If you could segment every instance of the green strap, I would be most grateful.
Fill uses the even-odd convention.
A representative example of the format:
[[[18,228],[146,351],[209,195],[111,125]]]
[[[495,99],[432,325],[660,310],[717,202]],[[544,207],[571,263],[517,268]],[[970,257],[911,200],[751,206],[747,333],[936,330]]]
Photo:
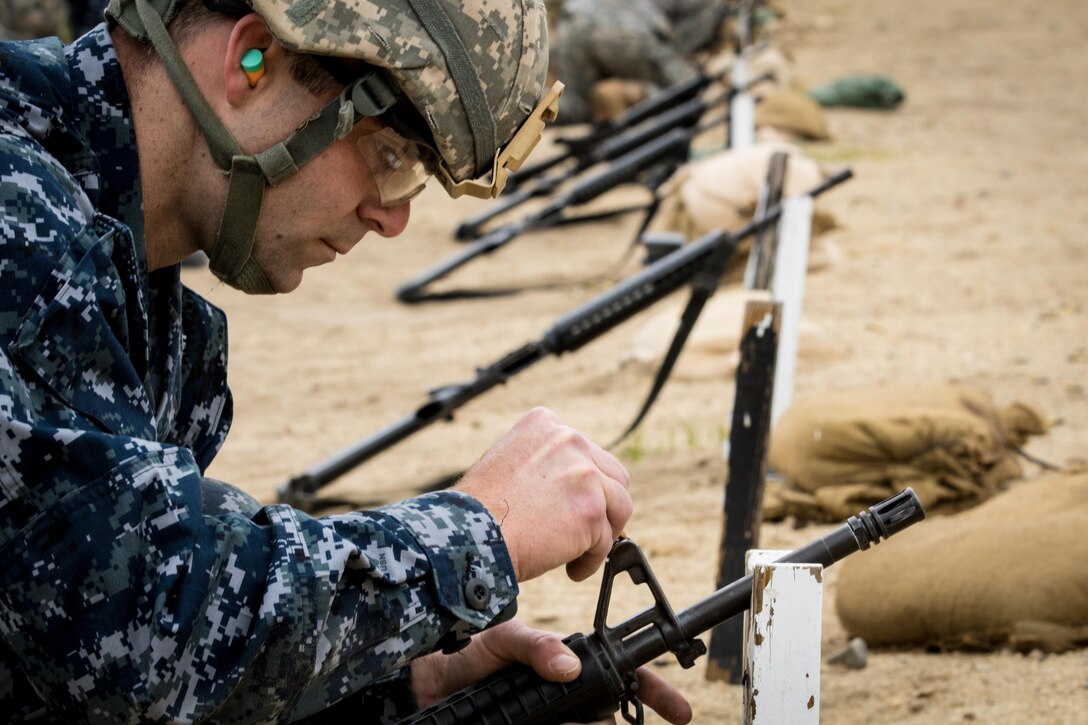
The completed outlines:
[[[224,211],[216,242],[209,255],[213,272],[220,278],[228,281],[238,274],[248,257],[266,184],[262,170],[252,158],[239,156],[234,159]],[[245,246],[232,244],[231,240],[250,240]]]
[[[266,181],[263,171],[254,158],[243,156],[238,144],[208,104],[185,65],[161,18],[147,0],[135,0],[137,10],[149,37],[182,98],[204,134],[215,162],[221,169],[229,169],[230,179],[227,198],[217,238],[209,255],[210,268],[217,277],[238,288],[251,293],[272,293],[273,289],[267,278],[250,256]]]
[[[332,143],[347,135],[351,131],[357,117],[345,92],[328,104],[316,115],[309,119],[287,139],[255,155],[257,161],[271,185],[276,185],[284,178],[298,171],[299,167],[319,154]]]
[[[474,141],[475,167],[478,173],[490,170],[496,151],[496,132],[495,123],[480,78],[464,44],[450,18],[437,0],[408,0],[426,30],[442,52],[460,97]]]

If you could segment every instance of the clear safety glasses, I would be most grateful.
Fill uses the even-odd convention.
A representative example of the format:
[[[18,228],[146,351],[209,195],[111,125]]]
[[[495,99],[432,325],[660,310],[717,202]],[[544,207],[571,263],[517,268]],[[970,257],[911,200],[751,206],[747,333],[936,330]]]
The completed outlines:
[[[356,142],[358,149],[369,169],[378,189],[382,207],[387,208],[403,204],[415,198],[424,188],[428,180],[435,172],[435,165],[430,160],[430,153],[415,142],[400,135],[390,127],[385,126],[380,129],[363,135]]]

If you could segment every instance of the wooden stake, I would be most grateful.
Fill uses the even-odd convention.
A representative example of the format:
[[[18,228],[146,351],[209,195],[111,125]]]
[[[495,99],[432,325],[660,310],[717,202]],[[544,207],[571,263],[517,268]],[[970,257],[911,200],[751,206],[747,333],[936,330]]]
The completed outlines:
[[[724,517],[717,582],[719,588],[745,574],[745,553],[757,544],[762,514],[766,453],[782,305],[774,302],[753,301],[746,305],[728,453],[729,470],[725,490]],[[713,628],[711,635],[706,679],[727,680],[735,685],[741,682],[743,660],[742,656],[743,622],[739,616]]]

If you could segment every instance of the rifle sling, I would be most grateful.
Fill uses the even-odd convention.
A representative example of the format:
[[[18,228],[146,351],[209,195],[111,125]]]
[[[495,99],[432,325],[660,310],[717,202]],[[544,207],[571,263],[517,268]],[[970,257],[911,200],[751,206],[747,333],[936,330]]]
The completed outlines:
[[[651,388],[639,412],[623,433],[607,447],[611,450],[623,441],[637,428],[648,413],[664,386],[694,326],[706,303],[716,290],[732,252],[732,247],[724,246],[714,252],[703,268],[692,280],[692,294],[682,314],[671,344],[658,370]]]

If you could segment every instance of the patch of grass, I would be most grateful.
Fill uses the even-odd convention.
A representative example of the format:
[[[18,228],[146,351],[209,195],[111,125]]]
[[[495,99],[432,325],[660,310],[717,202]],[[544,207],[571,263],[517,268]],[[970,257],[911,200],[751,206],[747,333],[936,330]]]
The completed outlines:
[[[696,449],[698,446],[698,436],[697,431],[694,425],[687,421],[683,421],[681,424],[685,433],[687,445],[689,449]]]
[[[636,464],[644,458],[647,452],[644,443],[641,432],[637,431],[628,439],[628,442],[620,449],[620,457],[634,464]]]

